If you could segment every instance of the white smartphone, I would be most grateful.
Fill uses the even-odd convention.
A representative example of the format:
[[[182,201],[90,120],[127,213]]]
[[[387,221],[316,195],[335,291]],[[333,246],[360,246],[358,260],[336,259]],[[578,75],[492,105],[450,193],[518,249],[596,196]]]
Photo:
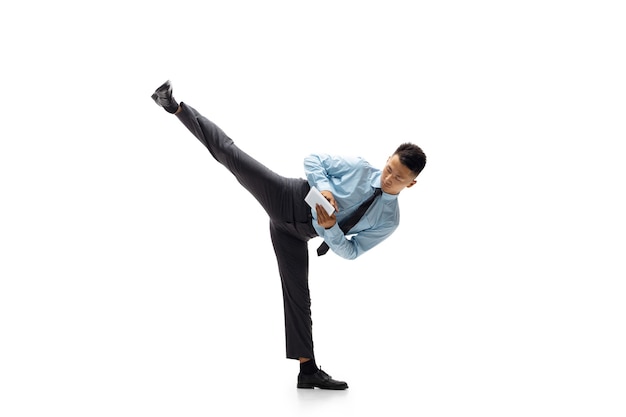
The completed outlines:
[[[315,210],[317,203],[323,206],[329,216],[333,214],[334,208],[330,203],[321,193],[316,187],[312,187],[305,198],[305,202],[311,207]]]

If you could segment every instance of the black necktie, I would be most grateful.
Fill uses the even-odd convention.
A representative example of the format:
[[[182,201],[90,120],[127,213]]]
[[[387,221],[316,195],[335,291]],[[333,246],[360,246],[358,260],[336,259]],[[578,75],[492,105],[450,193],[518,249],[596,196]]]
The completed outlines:
[[[359,221],[377,197],[382,194],[382,190],[379,188],[375,188],[375,193],[371,196],[360,205],[354,213],[340,222],[339,225],[344,234],[347,234]],[[318,256],[321,256],[327,253],[329,249],[329,247],[325,241],[318,247],[317,252]]]

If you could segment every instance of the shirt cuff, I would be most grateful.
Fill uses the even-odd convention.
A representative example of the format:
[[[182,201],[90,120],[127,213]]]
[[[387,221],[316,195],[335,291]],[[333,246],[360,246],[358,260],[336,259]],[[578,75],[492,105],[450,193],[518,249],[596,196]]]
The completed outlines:
[[[329,246],[333,243],[337,244],[341,242],[341,240],[345,237],[343,232],[337,223],[330,228],[324,230],[324,239]]]

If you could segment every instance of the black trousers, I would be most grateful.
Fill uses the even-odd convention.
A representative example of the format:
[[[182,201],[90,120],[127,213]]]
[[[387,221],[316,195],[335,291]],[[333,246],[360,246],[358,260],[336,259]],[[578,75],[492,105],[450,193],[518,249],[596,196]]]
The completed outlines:
[[[293,359],[301,357],[314,358],[312,334],[311,305],[308,282],[309,259],[307,241],[318,235],[312,225],[310,207],[303,201],[311,186],[303,179],[285,178],[273,172],[238,148],[234,143],[221,129],[190,106],[181,103],[182,111],[177,115],[184,125],[204,144],[215,159],[223,165],[234,175],[241,185],[251,193],[266,211],[270,219],[270,234],[277,260],[282,285],[284,305],[286,348],[287,357]]]

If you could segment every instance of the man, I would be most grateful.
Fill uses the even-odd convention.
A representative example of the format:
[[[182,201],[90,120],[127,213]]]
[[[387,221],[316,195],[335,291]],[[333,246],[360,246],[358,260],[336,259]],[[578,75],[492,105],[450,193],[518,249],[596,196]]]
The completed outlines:
[[[399,224],[398,195],[404,188],[412,187],[426,163],[426,157],[418,146],[408,143],[401,145],[388,160],[382,172],[359,158],[343,158],[320,154],[307,157],[304,164],[307,180],[286,178],[273,172],[239,149],[222,130],[191,107],[173,98],[171,85],[168,80],[156,90],[152,97],[158,105],[176,116],[207,148],[214,158],[228,169],[236,178],[257,200],[268,214],[270,221],[270,233],[279,268],[283,292],[287,358],[300,360],[297,388],[348,389],[347,383],[335,380],[317,367],[313,350],[312,327],[308,278],[308,240],[319,235],[325,241],[318,249],[318,255],[323,255],[330,249],[343,258],[354,259],[375,246],[393,233]],[[305,198],[311,187],[317,187],[336,210],[331,215],[319,204],[312,210],[305,202]]]

